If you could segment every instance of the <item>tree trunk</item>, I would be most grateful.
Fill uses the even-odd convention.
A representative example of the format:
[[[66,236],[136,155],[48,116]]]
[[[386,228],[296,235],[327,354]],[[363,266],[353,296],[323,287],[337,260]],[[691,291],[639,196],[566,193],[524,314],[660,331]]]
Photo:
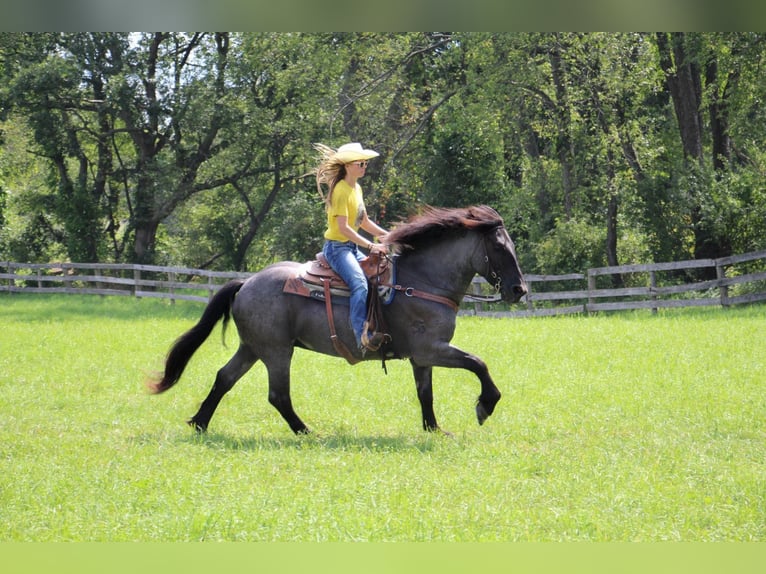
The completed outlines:
[[[729,81],[721,91],[718,85],[718,65],[716,59],[711,59],[706,66],[706,86],[711,87],[710,94],[709,114],[712,136],[712,159],[715,172],[724,171],[730,163],[731,157],[731,142],[728,131],[727,102]]]
[[[687,160],[697,162],[700,166],[703,164],[702,125],[701,107],[702,93],[700,71],[698,66],[688,55],[684,44],[685,34],[681,33],[659,33],[656,35],[660,56],[660,61],[673,102],[679,128],[684,154]]]
[[[661,64],[674,105],[680,132],[685,158],[690,172],[694,172],[704,167],[704,159],[701,106],[702,98],[701,71],[692,54],[687,53],[684,33],[657,33],[657,39]],[[691,207],[690,212],[691,225],[695,239],[694,257],[698,259],[723,257],[730,254],[730,246],[725,245],[705,221],[701,202],[707,194],[705,189],[699,188],[689,190],[695,202]],[[722,105],[714,96],[711,112],[713,135],[715,140],[714,147],[714,162],[720,161],[721,157],[726,157],[725,148],[728,144],[726,138],[726,123]],[[717,66],[711,62],[706,71],[708,85],[715,85],[717,73]],[[701,278],[715,278],[715,272],[702,272]],[[696,186],[704,185],[701,178],[694,178]]]
[[[606,143],[606,163],[605,167],[607,179],[606,181],[607,205],[606,230],[606,243],[605,247],[608,265],[613,266],[619,265],[617,256],[618,238],[617,226],[619,199],[616,181],[613,146],[610,135],[612,128],[603,107],[599,90],[596,85],[591,85],[591,96],[600,128]],[[622,286],[622,277],[618,274],[612,274],[612,282],[615,287]]]
[[[573,178],[571,140],[569,129],[570,122],[569,113],[569,105],[565,80],[562,64],[560,47],[556,41],[549,52],[549,57],[556,96],[557,139],[556,146],[557,153],[562,171],[562,182],[564,198],[564,213],[567,220],[571,219],[573,211]]]
[[[133,248],[134,259],[136,263],[152,263],[155,245],[155,240],[159,222],[150,220],[136,227]]]

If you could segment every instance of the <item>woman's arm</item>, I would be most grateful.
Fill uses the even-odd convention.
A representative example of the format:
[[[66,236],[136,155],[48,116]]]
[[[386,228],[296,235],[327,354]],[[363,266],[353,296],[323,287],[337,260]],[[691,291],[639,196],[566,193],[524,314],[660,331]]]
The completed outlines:
[[[368,217],[366,212],[360,226],[360,227],[377,238],[378,237],[387,234],[387,231],[378,225]]]
[[[369,250],[370,252],[377,251],[384,254],[386,250],[384,246],[371,242],[348,226],[348,218],[344,216],[336,216],[337,225],[341,234],[357,245]],[[365,216],[365,218],[360,227],[376,236],[383,235],[387,232],[375,224]],[[364,225],[366,221],[367,226]]]

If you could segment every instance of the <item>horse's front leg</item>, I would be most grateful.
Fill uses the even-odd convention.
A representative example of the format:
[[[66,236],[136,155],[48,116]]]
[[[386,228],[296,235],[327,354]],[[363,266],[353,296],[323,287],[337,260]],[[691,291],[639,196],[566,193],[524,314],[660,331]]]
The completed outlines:
[[[432,367],[423,367],[416,365],[414,361],[411,361],[416,387],[418,398],[421,406],[423,429],[430,432],[438,431],[439,427],[436,420],[433,408],[432,369]]]
[[[495,384],[489,373],[488,369],[484,361],[473,355],[459,351],[460,353],[464,353],[463,363],[465,368],[473,372],[479,379],[481,383],[481,392],[477,400],[476,409],[477,418],[479,425],[482,425],[493,412],[497,403],[501,397],[501,393]]]
[[[289,348],[280,349],[267,355],[263,360],[267,367],[269,383],[268,399],[270,404],[276,408],[295,434],[309,434],[310,430],[294,411],[290,394],[290,368],[293,349]]]
[[[493,412],[497,403],[501,399],[501,394],[491,377],[485,362],[475,356],[449,344],[439,345],[434,355],[433,366],[437,366],[449,368],[462,368],[475,374],[481,382],[481,392],[476,403],[476,413],[478,422],[481,426]]]

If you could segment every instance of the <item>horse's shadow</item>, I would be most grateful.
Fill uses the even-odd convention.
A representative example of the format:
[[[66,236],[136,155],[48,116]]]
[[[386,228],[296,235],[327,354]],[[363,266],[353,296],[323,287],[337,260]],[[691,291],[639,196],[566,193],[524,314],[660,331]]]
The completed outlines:
[[[297,451],[314,450],[337,450],[355,452],[393,452],[418,451],[423,453],[433,451],[436,442],[446,435],[441,434],[418,437],[408,436],[363,436],[342,434],[334,435],[315,434],[280,437],[245,437],[233,435],[223,432],[192,434],[179,438],[179,442],[198,445],[216,450],[239,451],[256,451],[293,450]]]

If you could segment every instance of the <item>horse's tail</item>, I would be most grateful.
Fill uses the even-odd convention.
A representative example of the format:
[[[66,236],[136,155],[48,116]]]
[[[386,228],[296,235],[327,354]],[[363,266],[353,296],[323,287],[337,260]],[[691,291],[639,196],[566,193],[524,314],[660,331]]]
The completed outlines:
[[[220,319],[224,319],[223,327],[224,333],[230,317],[230,310],[235,296],[244,284],[244,280],[232,280],[223,286],[210,300],[197,324],[177,339],[169,351],[166,359],[164,373],[146,382],[149,392],[154,394],[161,393],[167,390],[177,383],[192,356],[210,334]]]

